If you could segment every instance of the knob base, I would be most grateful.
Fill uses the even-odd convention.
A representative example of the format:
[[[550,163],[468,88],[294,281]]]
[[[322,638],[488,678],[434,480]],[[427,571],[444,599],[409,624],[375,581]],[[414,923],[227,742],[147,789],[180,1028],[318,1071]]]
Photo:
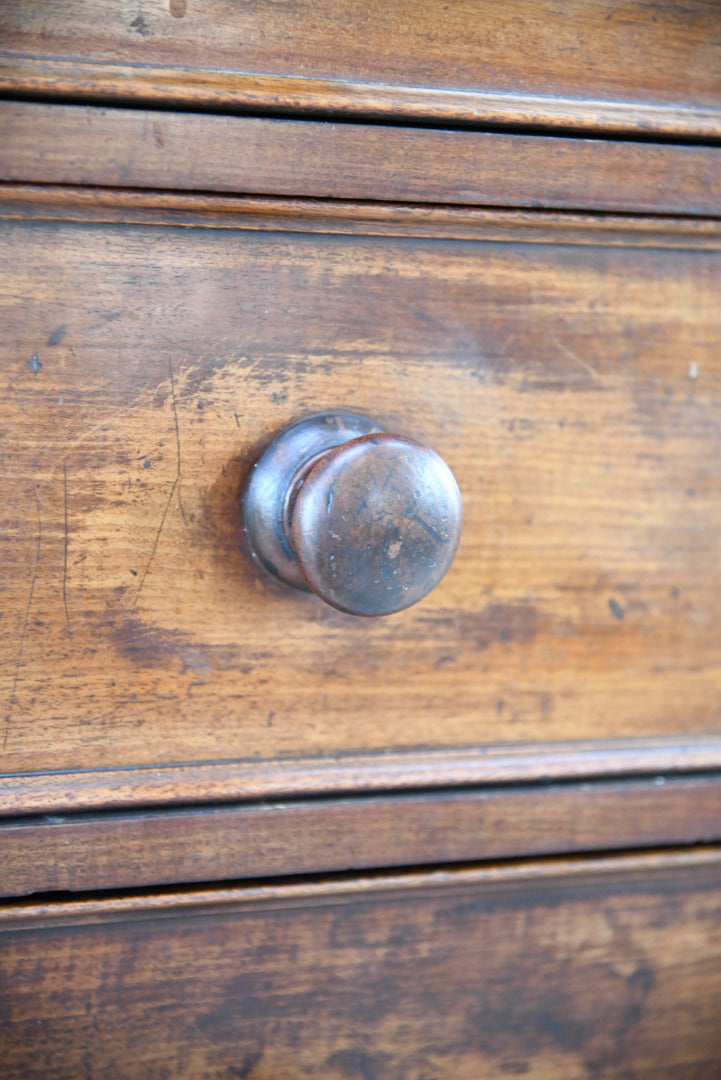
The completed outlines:
[[[288,501],[297,489],[299,480],[318,456],[353,439],[383,431],[373,421],[362,415],[345,412],[322,412],[305,418],[284,429],[268,446],[254,467],[242,499],[243,526],[251,553],[277,579],[299,590],[311,591],[301,572],[286,536]]]

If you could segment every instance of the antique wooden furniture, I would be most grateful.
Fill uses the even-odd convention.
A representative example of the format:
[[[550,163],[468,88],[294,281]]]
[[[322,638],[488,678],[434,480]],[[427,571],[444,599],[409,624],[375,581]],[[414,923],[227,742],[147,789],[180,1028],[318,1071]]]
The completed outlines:
[[[721,11],[715,3],[481,2],[154,3],[7,3],[0,8],[0,354],[2,358],[2,777],[0,781],[0,1073],[13,1077],[487,1078],[716,1078],[721,1068],[721,221]],[[278,581],[253,553],[242,503],[256,464],[283,429],[311,414],[348,414],[435,450],[459,482],[464,518],[456,560],[427,596],[396,614],[360,619]],[[295,465],[284,527],[307,580],[327,593],[330,557],[344,558],[342,608],[366,548],[344,537],[315,568],[312,536],[334,495],[315,467],[295,518]],[[387,561],[401,550],[393,521],[379,542]]]

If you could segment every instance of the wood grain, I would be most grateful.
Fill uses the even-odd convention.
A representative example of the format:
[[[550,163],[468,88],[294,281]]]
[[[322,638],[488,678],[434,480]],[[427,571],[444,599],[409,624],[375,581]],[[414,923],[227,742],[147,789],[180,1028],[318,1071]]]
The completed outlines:
[[[0,101],[0,181],[300,196],[319,198],[501,206],[718,216],[721,203],[721,147],[663,144],[349,124],[37,104]]]
[[[6,92],[211,108],[420,119],[453,122],[552,126],[568,129],[717,137],[721,132],[721,15],[713,0],[659,3],[571,0],[561,8],[547,0],[485,0],[481,3],[405,0],[389,4],[331,0],[315,4],[258,2],[239,6],[223,0],[207,0],[202,4],[145,2],[141,8],[90,0],[71,12],[51,0],[29,4],[19,0],[5,0],[0,11],[0,86]]]
[[[302,795],[350,795],[547,782],[558,780],[590,780],[652,776],[659,780],[684,774],[711,773],[721,771],[721,739],[717,736],[692,736],[636,739],[602,739],[561,743],[482,746],[425,751],[397,751],[260,761],[254,760],[101,769],[0,775],[0,811],[5,816],[148,806],[172,806],[285,798]]]
[[[0,809],[0,894],[39,898],[0,902],[0,1072],[9,1077],[326,1077],[371,1080],[532,1076],[537,1080],[687,1080],[716,1076],[721,1055],[721,848],[721,832],[720,652],[721,282],[721,15],[708,0],[681,3],[525,0],[372,4],[144,0],[143,5],[7,1],[0,11],[0,95],[0,143],[0,369],[5,407],[0,418]],[[319,408],[355,408],[438,450],[461,480],[467,525],[455,568],[426,601],[397,618],[362,624],[269,582],[244,551],[238,499],[258,453],[281,426]],[[600,854],[661,845],[662,853]]]
[[[6,328],[0,351],[5,376],[3,580],[4,773],[72,770],[583,739],[705,735],[716,731],[721,692],[719,673],[720,418],[718,252],[592,245],[543,245],[160,227],[5,222],[0,293]],[[355,621],[265,581],[242,555],[237,508],[239,491],[259,449],[287,422],[325,406],[369,411],[387,427],[431,445],[451,464],[465,498],[466,526],[455,566],[431,597],[403,615],[372,623]]]
[[[540,210],[506,210],[471,207],[382,203],[271,196],[215,195],[197,193],[99,188],[0,182],[0,219],[13,220],[94,222],[107,224],[176,225],[188,228],[248,229],[291,232],[517,242],[545,244],[571,244],[715,251],[721,249],[721,223],[720,219],[607,213],[558,213]]]
[[[0,896],[18,896],[34,892],[87,891],[408,866],[457,863],[478,860],[716,842],[721,841],[721,776],[676,779],[658,778],[642,781],[573,783],[348,799],[320,799],[123,814],[49,816],[0,822]]]
[[[582,880],[602,885],[626,875],[642,875],[647,884],[686,872],[700,881],[716,881],[721,861],[720,847],[710,845],[688,848],[581,857],[556,857],[547,859],[501,860],[472,866],[428,868],[361,874],[318,875],[286,880],[259,880],[241,883],[209,883],[200,887],[124,891],[80,897],[42,896],[0,903],[0,933],[12,933],[29,929],[66,927],[171,918],[186,914],[205,917],[225,908],[244,910],[262,906],[324,906],[337,900],[364,898],[369,895],[411,895],[439,889],[519,887],[533,893]]]
[[[48,916],[38,905],[3,907],[1,1051],[5,1076],[54,1078],[75,1075],[290,1078],[322,1075],[330,1078],[455,1076],[466,1080],[529,1074],[542,1080],[713,1077],[721,1052],[717,999],[721,991],[720,882],[718,857],[697,855],[564,862],[278,887],[58,904]]]

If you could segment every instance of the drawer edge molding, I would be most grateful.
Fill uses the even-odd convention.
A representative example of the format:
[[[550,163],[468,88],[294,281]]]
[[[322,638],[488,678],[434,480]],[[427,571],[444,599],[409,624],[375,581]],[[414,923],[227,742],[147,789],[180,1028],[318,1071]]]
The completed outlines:
[[[247,117],[4,101],[0,103],[0,181],[17,183],[40,183],[182,191],[479,206],[718,217],[721,204],[721,147],[424,128]]]
[[[677,250],[721,250],[721,219],[701,218],[600,213],[562,213],[539,210],[486,209],[474,207],[429,206],[269,196],[223,195],[0,182],[0,220],[142,225],[151,226],[332,234],[548,244],[638,247]]]
[[[587,741],[457,748],[452,750],[420,750],[268,760],[248,760],[142,765],[135,767],[0,775],[0,816],[140,807],[203,804],[282,797],[355,794],[554,781],[676,775],[721,771],[721,735]]]
[[[483,861],[721,843],[721,773],[658,780],[654,778],[496,787],[362,797],[277,800],[235,805],[94,814],[45,815],[0,821],[0,896],[56,892],[85,892],[337,873],[365,872],[387,868],[466,864]]]
[[[479,887],[493,892],[528,887],[537,895],[563,884],[593,891],[607,882],[612,888],[621,879],[652,888],[660,880],[667,880],[681,891],[688,889],[691,874],[696,878],[695,886],[717,888],[721,871],[721,847],[710,846],[687,850],[675,850],[583,857],[525,860],[512,863],[500,862],[482,866],[321,878],[303,881],[208,887],[200,889],[173,890],[97,898],[13,901],[0,904],[0,933],[65,926],[193,916],[202,918],[223,910],[302,905],[324,906],[369,901],[380,895],[406,895],[440,891],[448,893]]]
[[[446,123],[544,129],[563,132],[626,135],[649,138],[661,136],[702,140],[721,137],[721,110],[715,107],[691,104],[544,95],[505,91],[465,90],[235,71],[124,64],[6,55],[0,58],[0,94],[78,100],[93,104],[110,103],[156,107],[197,108],[228,113],[253,110],[269,115],[308,115],[350,117],[357,120]]]

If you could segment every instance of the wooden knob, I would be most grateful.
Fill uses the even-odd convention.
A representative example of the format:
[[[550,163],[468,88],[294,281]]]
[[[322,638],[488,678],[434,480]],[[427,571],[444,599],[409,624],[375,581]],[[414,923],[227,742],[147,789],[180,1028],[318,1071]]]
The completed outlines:
[[[252,552],[276,577],[298,588],[310,589],[330,605],[355,615],[386,615],[403,609],[423,598],[442,579],[452,562],[459,540],[462,517],[461,493],[449,468],[434,451],[406,437],[383,432],[366,417],[345,413],[325,414],[306,418],[281,432],[256,464],[244,497],[244,525]]]

